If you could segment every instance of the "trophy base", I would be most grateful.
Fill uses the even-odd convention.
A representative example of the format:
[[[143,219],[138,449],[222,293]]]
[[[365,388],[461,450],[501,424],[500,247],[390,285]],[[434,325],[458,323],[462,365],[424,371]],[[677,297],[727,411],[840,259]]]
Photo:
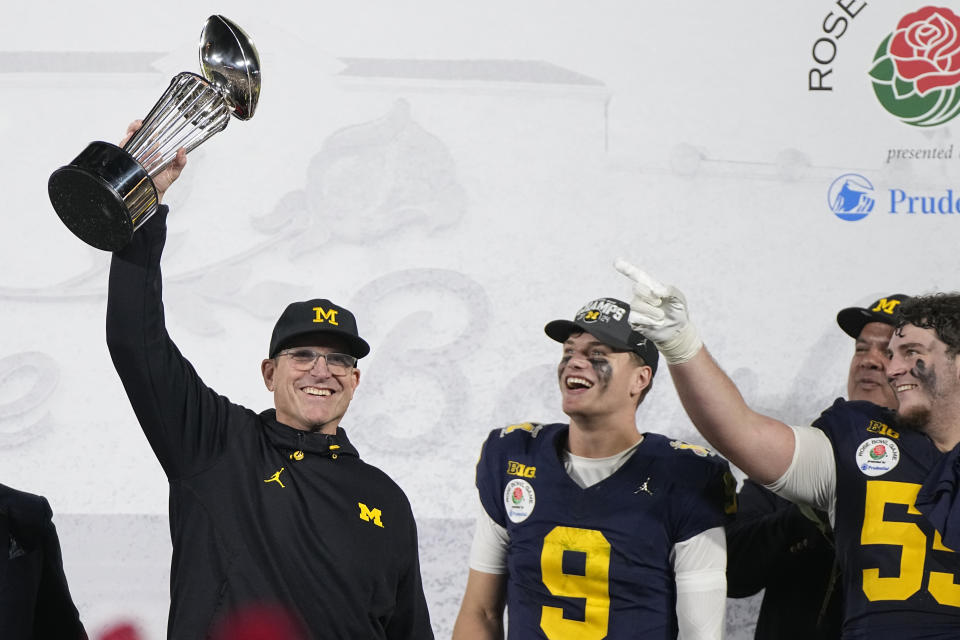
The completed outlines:
[[[157,210],[158,202],[156,189],[150,177],[138,162],[121,148],[107,142],[93,142],[69,164],[53,172],[48,181],[48,193],[55,211],[70,231],[87,244],[101,250],[115,251],[129,244],[135,230]]]

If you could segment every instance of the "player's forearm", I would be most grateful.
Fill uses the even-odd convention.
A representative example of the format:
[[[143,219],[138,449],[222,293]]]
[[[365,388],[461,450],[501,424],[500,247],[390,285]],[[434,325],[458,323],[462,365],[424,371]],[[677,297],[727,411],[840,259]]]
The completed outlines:
[[[676,610],[678,622],[678,640],[722,640],[725,621],[726,585],[723,569],[718,569],[677,576],[677,599]]]
[[[700,433],[722,454],[751,477],[767,484],[780,477],[789,466],[793,453],[793,433],[785,424],[753,411],[746,403],[732,380],[722,371],[704,346],[690,361],[668,366],[680,399],[688,415]]]
[[[491,617],[480,612],[467,612],[461,609],[456,621],[453,632],[452,640],[503,640],[504,636],[502,620],[502,616]]]
[[[504,638],[503,625],[506,585],[506,574],[491,574],[471,569],[469,575],[463,601],[453,631],[453,640],[500,640]]]
[[[724,530],[720,527],[714,527],[676,544],[673,558],[676,592],[676,612],[680,640],[719,640],[723,633],[727,589],[725,575],[727,552]]]
[[[629,321],[633,328],[653,342],[668,364],[679,395],[688,414],[698,429],[714,447],[751,476],[763,482],[774,481],[786,470],[792,458],[793,433],[786,425],[756,413],[747,406],[734,384],[713,360],[701,341],[699,333],[689,317],[686,298],[676,287],[661,283],[637,267],[619,258],[614,266],[633,282],[633,296],[630,303]]]

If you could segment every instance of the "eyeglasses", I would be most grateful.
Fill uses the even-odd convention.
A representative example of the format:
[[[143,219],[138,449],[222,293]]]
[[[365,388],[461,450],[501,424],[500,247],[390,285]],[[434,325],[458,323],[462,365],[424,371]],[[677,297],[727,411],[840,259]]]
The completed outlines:
[[[293,367],[298,370],[305,371],[311,370],[319,358],[323,358],[330,373],[337,376],[344,375],[356,365],[357,358],[346,354],[338,353],[323,353],[307,348],[299,348],[282,351],[276,356],[289,356]]]

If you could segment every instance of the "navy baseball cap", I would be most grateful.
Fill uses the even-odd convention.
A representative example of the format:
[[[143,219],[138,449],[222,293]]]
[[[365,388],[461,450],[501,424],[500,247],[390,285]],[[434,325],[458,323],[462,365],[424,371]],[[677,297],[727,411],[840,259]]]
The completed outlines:
[[[348,310],[326,299],[315,299],[307,301],[290,303],[278,319],[272,333],[269,350],[269,357],[274,358],[276,354],[295,340],[309,335],[320,334],[334,336],[343,340],[347,345],[349,355],[359,358],[366,356],[370,350],[368,343],[359,336],[354,315]]]
[[[620,351],[628,351],[638,354],[647,365],[651,367],[651,375],[656,372],[659,354],[654,344],[642,334],[634,330],[628,321],[630,310],[629,305],[622,301],[614,298],[599,298],[586,304],[577,312],[573,321],[560,319],[549,322],[544,328],[545,333],[552,339],[561,343],[567,340],[571,334],[587,332],[604,344]]]
[[[869,307],[864,308],[858,307],[851,307],[843,309],[837,314],[837,323],[845,333],[856,339],[866,324],[873,322],[879,322],[895,326],[899,319],[899,305],[911,297],[903,294],[892,294],[877,300]]]

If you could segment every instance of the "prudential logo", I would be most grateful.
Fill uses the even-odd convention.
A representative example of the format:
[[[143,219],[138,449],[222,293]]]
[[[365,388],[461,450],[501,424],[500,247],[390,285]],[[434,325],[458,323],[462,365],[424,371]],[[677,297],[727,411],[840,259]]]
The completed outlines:
[[[866,217],[874,208],[875,200],[872,196],[875,187],[868,179],[861,175],[852,173],[848,173],[840,176],[831,184],[828,193],[828,203],[835,216],[847,221],[855,221]]]
[[[864,218],[873,211],[878,200],[881,204],[879,209],[891,215],[903,214],[907,218],[923,217],[928,219],[946,216],[960,219],[960,189],[915,190],[896,187],[886,187],[878,191],[868,179],[860,174],[846,173],[835,179],[828,188],[827,199],[831,211],[839,218],[846,221],[856,221]]]
[[[931,127],[946,123],[960,113],[960,18],[948,8],[928,6],[902,17],[894,31],[885,38],[877,50],[869,73],[877,99],[887,111],[905,123],[916,126]]]

